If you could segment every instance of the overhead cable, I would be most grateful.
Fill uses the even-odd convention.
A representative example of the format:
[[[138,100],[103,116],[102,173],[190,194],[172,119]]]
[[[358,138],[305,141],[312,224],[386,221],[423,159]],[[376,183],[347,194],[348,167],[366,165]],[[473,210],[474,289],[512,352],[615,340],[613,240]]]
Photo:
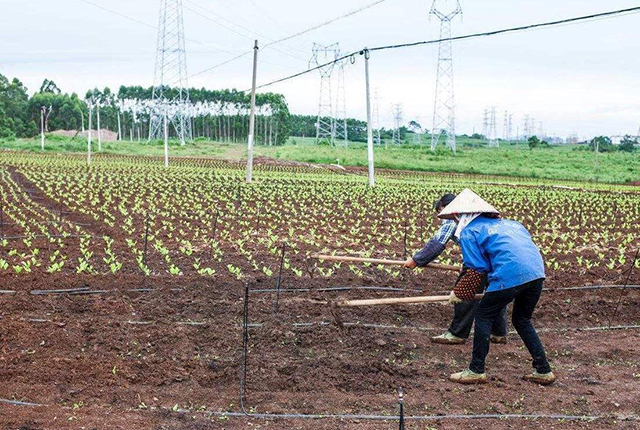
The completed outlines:
[[[520,32],[539,28],[550,27],[608,17],[619,16],[625,14],[636,13],[640,12],[640,6],[628,8],[593,14],[553,21],[490,31],[484,32],[431,40],[367,48],[344,55],[336,59],[306,70],[255,87],[258,89],[266,87],[304,75],[311,72],[342,61],[348,58],[355,58],[355,55],[369,55],[370,52],[434,44],[446,41],[457,41],[476,38],[492,36],[509,33]],[[251,90],[244,90],[246,92]]]

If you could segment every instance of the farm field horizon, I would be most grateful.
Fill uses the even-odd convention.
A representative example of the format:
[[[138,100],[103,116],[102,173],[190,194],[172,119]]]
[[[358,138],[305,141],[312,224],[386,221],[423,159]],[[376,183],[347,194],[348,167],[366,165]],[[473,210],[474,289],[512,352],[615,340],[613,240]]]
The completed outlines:
[[[383,144],[374,148],[376,169],[491,175],[532,179],[627,184],[640,184],[640,157],[637,152],[630,153],[619,151],[600,153],[597,167],[594,152],[588,150],[587,145],[564,145],[532,149],[523,143],[503,143],[500,148],[487,148],[484,141],[479,139],[462,138],[456,155],[443,148],[431,153],[426,143],[397,145]],[[366,144],[350,141],[347,147],[342,141],[333,146],[315,144],[313,138],[290,137],[286,145],[271,146],[257,145],[254,150],[256,156],[265,156],[280,160],[320,164],[337,164],[342,166],[367,167]],[[211,141],[199,139],[181,147],[178,141],[169,141],[169,157],[210,157],[226,160],[246,160],[246,144]],[[140,142],[123,140],[102,143],[102,150],[94,153],[158,157],[163,155],[163,141]],[[79,138],[68,138],[51,135],[46,140],[45,153],[74,154],[86,153],[86,140]],[[0,150],[42,152],[39,139],[0,140]]]
[[[406,414],[425,421],[411,421],[408,428],[567,428],[571,429],[636,428],[639,417],[640,350],[636,340],[640,324],[640,261],[633,259],[640,244],[637,224],[640,217],[640,190],[635,186],[520,178],[379,169],[376,186],[370,189],[364,169],[306,165],[279,159],[273,152],[304,146],[272,147],[256,160],[253,183],[245,184],[243,155],[235,146],[215,145],[217,159],[180,152],[178,145],[167,169],[158,157],[113,154],[105,143],[105,154],[95,154],[88,168],[83,154],[0,151],[1,220],[0,281],[1,351],[0,426],[10,428],[244,428],[397,429],[397,420],[364,420],[363,416],[396,416],[399,386],[404,389]],[[310,257],[316,253],[399,259],[412,255],[437,229],[430,205],[445,192],[458,192],[469,187],[499,209],[504,217],[519,221],[530,231],[545,260],[548,281],[534,317],[558,381],[548,388],[520,380],[530,367],[528,353],[511,327],[507,345],[492,345],[488,359],[489,384],[481,386],[453,386],[446,378],[466,365],[471,344],[443,347],[432,344],[428,338],[443,331],[453,309],[445,303],[342,310],[345,330],[338,329],[324,302],[328,300],[441,294],[450,290],[457,274],[425,269],[410,271],[396,267],[319,261]],[[456,246],[441,254],[440,263],[459,265],[462,257]],[[307,420],[295,414],[336,417]],[[496,413],[509,419],[490,419]]]

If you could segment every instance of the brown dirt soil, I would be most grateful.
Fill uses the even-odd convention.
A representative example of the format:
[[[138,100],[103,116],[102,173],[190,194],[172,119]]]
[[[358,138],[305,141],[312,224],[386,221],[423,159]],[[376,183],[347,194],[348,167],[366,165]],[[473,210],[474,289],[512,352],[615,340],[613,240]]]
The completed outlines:
[[[210,429],[398,429],[398,422],[360,419],[275,419],[223,416],[223,412],[239,412],[242,355],[244,288],[245,280],[250,284],[245,410],[258,413],[349,414],[396,415],[398,386],[404,388],[406,414],[420,416],[462,414],[555,414],[603,416],[596,421],[567,421],[552,419],[441,419],[408,422],[407,429],[605,429],[640,428],[640,348],[637,329],[594,330],[595,326],[639,325],[640,289],[558,290],[578,285],[624,282],[626,273],[622,267],[551,271],[534,319],[559,381],[547,388],[521,380],[530,369],[530,358],[517,334],[511,333],[507,345],[492,345],[486,367],[491,380],[483,386],[459,386],[448,381],[448,374],[464,369],[470,358],[471,342],[456,347],[431,344],[429,337],[445,330],[453,312],[449,304],[438,304],[344,309],[339,312],[347,327],[340,331],[324,301],[345,298],[393,297],[422,294],[437,294],[450,289],[456,273],[426,271],[419,275],[402,273],[397,279],[367,269],[361,278],[344,268],[328,281],[311,271],[303,277],[285,275],[276,312],[274,291],[275,278],[255,275],[240,282],[223,269],[207,280],[188,271],[184,276],[168,276],[158,256],[148,261],[154,276],[143,277],[134,264],[125,265],[118,276],[74,273],[71,269],[52,275],[42,271],[18,275],[3,271],[0,277],[0,290],[13,290],[13,294],[0,294],[0,399],[35,403],[43,406],[18,406],[0,402],[0,428],[15,429]],[[44,207],[52,207],[65,221],[83,225],[82,230],[94,236],[110,235],[120,256],[126,254],[125,235],[117,226],[110,228],[46,195],[18,169],[9,169],[10,177]],[[34,295],[34,290],[71,289],[84,288],[90,293]],[[301,245],[299,255],[291,256],[291,263],[306,268],[303,252],[316,250]],[[236,258],[239,254],[230,243],[220,245],[226,255]],[[78,249],[70,246],[67,256],[71,262],[80,256]],[[356,287],[392,286],[397,291],[381,291]],[[4,234],[22,234],[16,226],[7,225]],[[640,284],[640,271],[633,271],[629,283]],[[96,268],[105,253],[95,245]],[[14,248],[25,253],[29,247],[17,241]],[[399,244],[392,245],[390,253],[403,254]],[[328,287],[350,287],[341,291],[322,291]],[[269,257],[255,252],[261,263]],[[552,256],[563,262],[564,255],[559,253]],[[38,243],[45,253],[48,243]],[[209,251],[200,248],[204,260]]]

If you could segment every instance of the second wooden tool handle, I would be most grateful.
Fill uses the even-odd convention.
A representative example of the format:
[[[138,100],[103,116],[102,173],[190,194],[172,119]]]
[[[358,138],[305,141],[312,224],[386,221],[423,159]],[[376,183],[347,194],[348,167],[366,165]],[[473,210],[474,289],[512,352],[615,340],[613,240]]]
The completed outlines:
[[[326,255],[316,254],[311,257],[322,260],[331,261],[356,262],[387,265],[404,265],[405,261],[399,260],[378,259],[361,257],[339,256]],[[429,263],[427,267],[440,270],[453,271],[459,271],[460,267],[449,265],[434,263]]]
[[[356,300],[347,300],[335,303],[339,307],[349,307],[364,306],[379,305],[402,304],[424,303],[441,302],[448,301],[450,296],[446,295],[447,296],[421,296],[397,298],[370,299]],[[484,296],[481,294],[477,294],[474,299],[480,299]]]

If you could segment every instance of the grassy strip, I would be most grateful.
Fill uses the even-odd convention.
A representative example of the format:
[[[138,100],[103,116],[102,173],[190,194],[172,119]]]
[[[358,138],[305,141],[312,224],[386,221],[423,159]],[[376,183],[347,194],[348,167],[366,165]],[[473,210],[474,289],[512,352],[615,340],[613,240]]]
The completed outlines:
[[[424,145],[381,146],[375,148],[375,163],[377,168],[438,172],[448,172],[583,181],[594,181],[610,183],[624,183],[640,181],[640,154],[617,152],[600,154],[600,171],[596,173],[594,153],[578,146],[554,147],[531,150],[524,145],[504,145],[500,148],[470,147],[471,142],[462,141],[457,155],[440,148],[433,153]],[[256,154],[286,160],[325,164],[337,163],[346,166],[367,166],[366,145],[352,142],[348,147],[340,145],[334,147],[312,145],[310,139],[292,138],[289,145],[277,147],[256,147]],[[175,140],[170,143],[170,156],[209,156],[226,159],[240,159],[246,157],[245,145],[197,140],[182,147]],[[162,141],[143,142],[124,142],[102,142],[102,152],[114,154],[163,156],[163,145]],[[86,142],[82,139],[73,139],[49,136],[45,146],[45,152],[86,152]],[[0,149],[40,151],[40,139],[21,139],[13,141],[0,141]],[[93,148],[97,151],[97,142],[93,141]]]

